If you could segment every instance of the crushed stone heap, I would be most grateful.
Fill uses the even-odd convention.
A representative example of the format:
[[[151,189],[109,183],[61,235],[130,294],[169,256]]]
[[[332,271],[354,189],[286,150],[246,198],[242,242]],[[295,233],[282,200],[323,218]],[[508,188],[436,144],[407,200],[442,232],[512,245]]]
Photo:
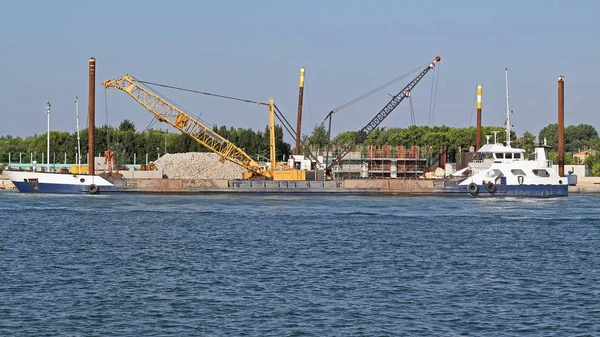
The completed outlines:
[[[242,179],[242,173],[248,171],[242,167],[229,161],[223,163],[219,162],[220,156],[213,153],[205,153],[192,152],[188,153],[166,154],[155,161],[157,169],[162,170],[170,179]]]

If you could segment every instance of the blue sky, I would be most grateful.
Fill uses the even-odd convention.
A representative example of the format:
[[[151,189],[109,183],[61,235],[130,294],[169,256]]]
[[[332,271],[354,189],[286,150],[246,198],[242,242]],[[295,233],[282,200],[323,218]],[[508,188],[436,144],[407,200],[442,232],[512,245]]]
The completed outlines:
[[[594,1],[301,1],[3,1],[0,5],[0,28],[3,33],[0,57],[0,96],[1,102],[0,135],[25,136],[44,133],[46,129],[45,103],[52,102],[51,130],[75,131],[75,95],[80,97],[81,124],[86,122],[88,57],[97,59],[96,123],[117,126],[124,118],[133,121],[138,129],[145,129],[153,116],[122,91],[104,91],[100,81],[129,73],[139,79],[266,102],[271,97],[295,127],[297,104],[299,68],[306,67],[303,133],[310,134],[314,125],[321,123],[328,111],[440,55],[442,60],[436,72],[439,77],[435,112],[433,124],[466,127],[475,124],[473,105],[476,85],[483,84],[483,125],[503,125],[505,109],[504,69],[509,68],[510,104],[513,111],[512,122],[517,133],[529,131],[537,135],[540,129],[557,120],[557,76],[565,75],[565,121],[567,125],[588,123],[600,130],[600,96],[597,92],[596,56],[599,52],[600,24],[594,22],[594,14],[600,11],[600,2]],[[195,114],[207,123],[263,130],[268,121],[268,111],[264,107],[161,89],[161,93]],[[332,133],[358,129],[409,81],[404,81],[337,113],[333,121]],[[431,71],[413,91],[416,125],[428,125],[432,77]],[[389,127],[406,127],[411,125],[409,105],[406,100],[381,125]]]

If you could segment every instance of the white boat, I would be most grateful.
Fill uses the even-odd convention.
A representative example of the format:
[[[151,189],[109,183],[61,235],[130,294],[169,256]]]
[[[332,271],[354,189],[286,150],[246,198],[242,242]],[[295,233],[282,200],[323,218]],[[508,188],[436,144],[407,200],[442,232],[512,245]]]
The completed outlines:
[[[113,183],[102,177],[97,175],[92,176],[75,174],[28,171],[23,171],[7,170],[3,172],[11,181],[20,192],[27,193],[46,193],[69,194],[82,194],[113,193],[119,190]]]
[[[508,100],[508,81],[507,79],[506,95],[507,99],[506,132],[506,140],[504,144],[498,142],[495,134],[493,145],[488,143],[491,136],[487,136],[487,143],[478,150],[466,168],[454,174],[454,181],[445,181],[443,192],[467,194],[476,197],[505,196],[532,197],[563,197],[568,195],[568,187],[570,180],[575,181],[576,177],[572,175],[562,178],[554,168],[548,157],[547,147],[541,144],[536,146],[534,152],[535,158],[530,161],[527,157],[524,149],[510,147],[510,134],[511,130],[509,105]],[[467,178],[460,178],[464,174],[470,174]]]
[[[466,194],[476,197],[505,196],[530,197],[563,197],[568,195],[568,185],[572,176],[562,177],[558,175],[547,155],[547,146],[535,146],[535,159],[529,160],[523,157],[524,150],[508,147],[501,144],[483,145],[477,153],[489,155],[492,162],[487,168],[482,168],[481,164],[485,165],[485,159],[468,164],[472,174],[467,178],[448,182],[445,186],[445,192],[452,192]]]
[[[34,161],[29,170],[13,170],[9,168],[3,172],[11,181],[20,192],[27,193],[44,193],[67,194],[100,194],[119,192],[119,188],[115,185],[121,186],[125,185],[125,180],[116,179],[112,182],[111,177],[119,178],[119,174],[104,173],[100,175],[90,175],[50,172],[50,166],[48,162],[45,170],[41,167],[37,167]],[[78,100],[77,97],[75,101],[77,118],[78,162],[79,172],[81,172],[81,156],[79,140]],[[50,149],[49,136],[48,138],[48,154]],[[46,109],[49,117],[49,102]],[[48,135],[49,133],[49,121],[48,123]]]

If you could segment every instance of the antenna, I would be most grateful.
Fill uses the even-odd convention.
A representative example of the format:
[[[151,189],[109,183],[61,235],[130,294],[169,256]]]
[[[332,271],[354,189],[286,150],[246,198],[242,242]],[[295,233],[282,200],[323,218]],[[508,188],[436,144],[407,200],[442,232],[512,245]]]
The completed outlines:
[[[511,131],[510,114],[509,101],[508,80],[508,72],[507,68],[505,68],[505,72],[506,92],[506,146],[509,147],[511,142],[510,137]]]
[[[77,140],[77,156],[78,174],[81,174],[81,149],[80,140],[79,119],[78,100],[78,96],[77,95],[75,100],[76,114],[76,120]]]

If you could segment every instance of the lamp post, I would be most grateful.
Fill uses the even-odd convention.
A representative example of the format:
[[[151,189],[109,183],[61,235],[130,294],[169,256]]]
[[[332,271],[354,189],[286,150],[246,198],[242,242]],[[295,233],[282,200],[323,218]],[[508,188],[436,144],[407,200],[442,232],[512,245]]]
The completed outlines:
[[[47,118],[47,172],[50,172],[50,165],[49,161],[50,157],[50,110],[51,106],[50,102],[47,102],[46,108]]]
[[[167,152],[167,140],[168,130],[169,129],[165,128],[160,129],[165,132],[165,139],[164,150],[164,154],[168,153]]]

